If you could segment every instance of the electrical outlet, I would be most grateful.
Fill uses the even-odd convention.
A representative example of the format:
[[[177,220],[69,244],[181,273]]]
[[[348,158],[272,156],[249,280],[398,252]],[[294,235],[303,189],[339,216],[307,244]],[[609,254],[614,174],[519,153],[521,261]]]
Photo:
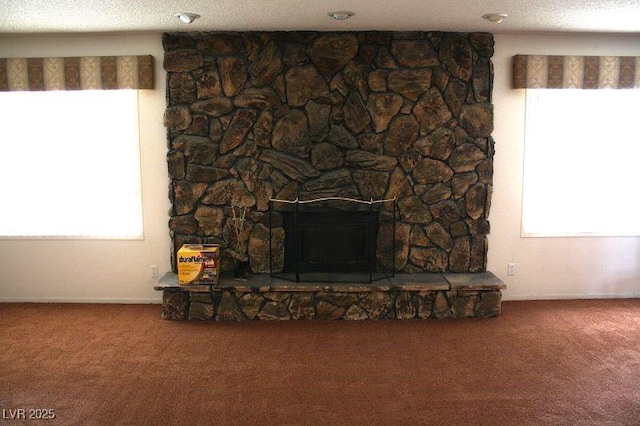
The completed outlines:
[[[158,278],[158,266],[154,265],[152,265],[151,267],[150,265],[151,271],[151,278]]]
[[[515,276],[516,274],[516,263],[508,263],[508,275],[511,276]]]

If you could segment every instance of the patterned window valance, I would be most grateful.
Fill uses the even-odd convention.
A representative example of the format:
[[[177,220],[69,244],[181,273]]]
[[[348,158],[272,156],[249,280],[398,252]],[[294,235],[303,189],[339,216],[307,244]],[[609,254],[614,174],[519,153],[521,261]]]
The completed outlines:
[[[56,90],[100,90],[123,89],[153,89],[154,83],[154,56],[146,55],[144,56],[115,56],[81,57],[27,58],[0,58],[0,91],[33,91]]]
[[[551,56],[529,55],[515,55],[513,59],[513,79],[512,84],[514,89],[529,88],[572,89],[621,89],[640,88],[640,57],[590,56]]]

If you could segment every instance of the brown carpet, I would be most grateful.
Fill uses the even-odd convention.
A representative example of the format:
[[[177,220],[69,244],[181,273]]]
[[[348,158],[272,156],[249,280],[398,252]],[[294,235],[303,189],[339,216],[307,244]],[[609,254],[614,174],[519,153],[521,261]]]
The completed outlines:
[[[640,425],[640,299],[616,300],[504,302],[502,316],[492,319],[348,322],[344,321],[207,323],[161,321],[158,305],[0,304],[0,414],[5,417],[21,409],[53,409],[57,418],[45,424],[258,424],[262,425],[301,424],[418,424],[441,425],[482,424],[599,424]]]

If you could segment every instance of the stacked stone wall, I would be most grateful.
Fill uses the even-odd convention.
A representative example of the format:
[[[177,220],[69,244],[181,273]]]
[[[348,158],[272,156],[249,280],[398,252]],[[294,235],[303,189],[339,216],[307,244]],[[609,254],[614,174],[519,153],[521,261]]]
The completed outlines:
[[[493,108],[491,102],[493,36],[485,33],[392,32],[249,32],[245,33],[164,33],[164,67],[167,73],[167,107],[164,119],[168,137],[169,194],[172,204],[169,225],[175,252],[184,243],[217,243],[223,247],[223,270],[231,270],[234,258],[248,256],[253,273],[269,272],[268,202],[271,197],[290,200],[334,196],[368,199],[397,198],[398,220],[393,237],[391,227],[379,231],[380,238],[396,238],[395,269],[408,273],[429,272],[483,272],[486,268],[488,222],[493,170]],[[283,230],[275,229],[272,245],[276,258],[282,251]],[[233,219],[241,209],[247,209],[243,228],[238,230]]]

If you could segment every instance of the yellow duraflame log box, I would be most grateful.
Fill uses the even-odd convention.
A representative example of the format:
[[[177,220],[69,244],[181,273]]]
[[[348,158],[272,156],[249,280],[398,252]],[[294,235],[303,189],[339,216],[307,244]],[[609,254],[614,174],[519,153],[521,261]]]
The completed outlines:
[[[180,285],[199,284],[217,284],[220,272],[220,249],[219,245],[195,244],[185,244],[179,249],[177,254],[178,280]]]

